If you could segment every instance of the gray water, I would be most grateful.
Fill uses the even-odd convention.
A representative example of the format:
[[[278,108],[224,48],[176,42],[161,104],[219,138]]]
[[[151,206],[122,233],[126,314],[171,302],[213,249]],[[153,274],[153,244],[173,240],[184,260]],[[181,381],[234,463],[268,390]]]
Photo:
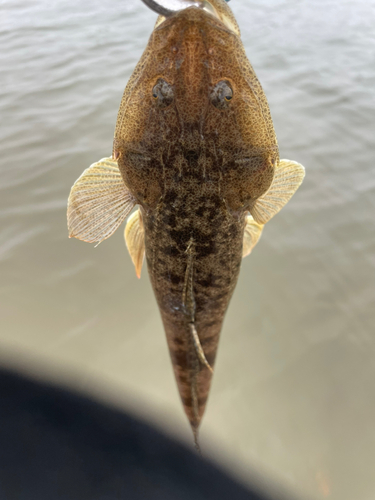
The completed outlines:
[[[282,157],[296,160],[306,166],[306,180],[291,202],[266,227],[259,245],[243,263],[240,279],[224,324],[212,389],[201,431],[202,449],[244,480],[254,475],[306,497],[348,500],[371,500],[375,498],[375,182],[374,170],[375,0],[232,0],[230,4],[239,22],[245,48],[268,97]],[[72,182],[93,162],[110,154],[116,116],[123,89],[145,46],[156,17],[140,0],[79,1],[75,0],[0,0],[0,151],[0,342],[1,362],[73,384],[76,388],[128,407],[190,444],[192,439],[174,381],[162,325],[145,268],[139,282],[123,243],[122,229],[97,248],[67,237],[66,202]]]

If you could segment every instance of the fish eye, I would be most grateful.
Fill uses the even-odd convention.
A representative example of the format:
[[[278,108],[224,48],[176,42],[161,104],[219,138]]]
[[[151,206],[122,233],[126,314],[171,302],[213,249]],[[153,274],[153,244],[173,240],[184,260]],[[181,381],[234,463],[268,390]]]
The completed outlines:
[[[231,87],[229,81],[223,80],[217,83],[213,88],[210,95],[210,99],[212,103],[215,107],[219,109],[223,109],[227,107],[229,102],[233,99],[233,90]]]
[[[152,95],[153,99],[159,107],[165,108],[171,104],[173,100],[174,95],[173,86],[160,77],[152,90]]]

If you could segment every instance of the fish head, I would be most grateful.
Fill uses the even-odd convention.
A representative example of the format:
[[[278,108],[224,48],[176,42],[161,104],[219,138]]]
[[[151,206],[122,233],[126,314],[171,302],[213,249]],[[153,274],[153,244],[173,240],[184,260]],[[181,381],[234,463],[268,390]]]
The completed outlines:
[[[205,1],[205,8],[189,7],[168,17],[159,17],[146,49],[125,90],[117,121],[114,144],[114,154],[125,182],[140,204],[149,209],[155,207],[165,191],[166,184],[188,166],[186,156],[195,157],[205,175],[204,180],[218,184],[227,206],[232,210],[247,210],[271,185],[278,156],[278,148],[266,98],[246,55],[241,41],[238,26],[225,0],[215,0],[209,3]]]

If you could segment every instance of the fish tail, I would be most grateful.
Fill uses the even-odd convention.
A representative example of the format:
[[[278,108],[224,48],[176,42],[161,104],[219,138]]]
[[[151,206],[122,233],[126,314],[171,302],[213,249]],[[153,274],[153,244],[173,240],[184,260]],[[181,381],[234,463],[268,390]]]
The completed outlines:
[[[207,352],[204,340],[201,336],[199,343],[207,363],[202,362],[197,352],[192,333],[191,323],[187,321],[186,315],[182,312],[173,316],[167,313],[162,314],[164,324],[175,376],[184,410],[188,419],[194,435],[195,435],[198,428],[204,412],[207,400],[212,377],[212,367],[214,363],[215,353],[215,349],[211,349]],[[198,324],[197,332],[200,333]]]
[[[191,390],[191,395],[192,405],[194,420],[190,419],[189,420],[193,434],[195,447],[199,454],[201,455],[201,451],[199,443],[199,439],[198,432],[200,420],[199,414],[198,393],[197,388],[197,384],[199,369],[199,362],[195,361],[194,372],[192,377]]]
[[[206,357],[198,334],[195,322],[195,313],[196,305],[193,286],[194,278],[194,240],[191,238],[188,244],[186,252],[187,256],[187,262],[183,290],[182,299],[189,335],[187,339],[187,347],[190,352],[190,370],[191,414],[186,406],[186,403],[184,403],[186,413],[187,413],[194,436],[194,439],[197,450],[199,450],[198,437],[198,428],[201,417],[200,414],[200,406],[198,394],[199,373],[204,366],[213,374],[213,370]]]
[[[202,457],[202,454],[199,442],[198,428],[193,428],[194,442],[195,447],[200,456]]]

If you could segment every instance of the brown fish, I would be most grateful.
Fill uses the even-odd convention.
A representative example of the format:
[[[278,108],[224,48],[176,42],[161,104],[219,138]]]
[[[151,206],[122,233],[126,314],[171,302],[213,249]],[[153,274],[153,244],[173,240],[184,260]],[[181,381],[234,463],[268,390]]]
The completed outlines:
[[[68,225],[71,237],[98,243],[109,237],[126,218],[136,204],[140,207],[129,218],[125,231],[125,239],[138,276],[140,276],[144,255],[164,325],[176,379],[184,408],[197,441],[198,428],[206,406],[223,319],[236,284],[243,256],[248,255],[259,239],[263,226],[286,204],[304,179],[304,169],[299,163],[279,159],[278,146],[266,97],[244,51],[237,22],[224,0],[210,0],[208,9],[193,6],[166,17],[159,17],[144,53],[126,87],[118,113],[112,157],[103,159],[86,170],[72,187],[68,204]]]

